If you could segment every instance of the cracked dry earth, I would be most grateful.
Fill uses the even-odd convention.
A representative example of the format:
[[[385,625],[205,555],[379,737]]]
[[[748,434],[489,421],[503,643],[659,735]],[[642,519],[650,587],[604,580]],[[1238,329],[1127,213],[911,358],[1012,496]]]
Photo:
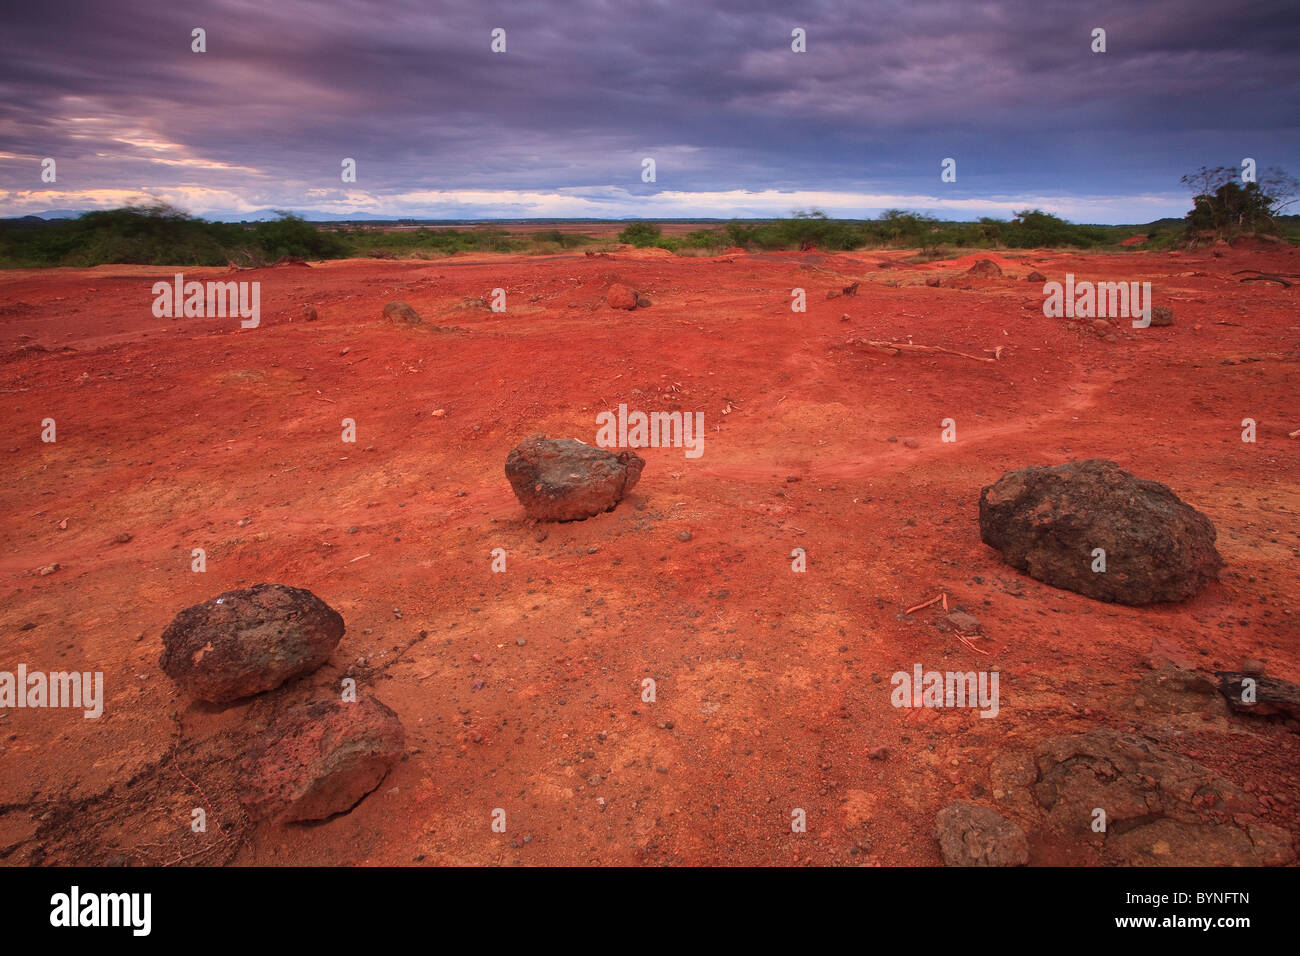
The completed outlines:
[[[966,277],[975,258],[913,263],[905,253],[783,253],[686,258],[625,250],[611,258],[486,256],[415,262],[346,261],[246,272],[185,268],[186,277],[261,281],[262,327],[249,331],[227,318],[155,319],[150,286],[179,270],[135,267],[9,272],[0,277],[0,398],[7,466],[0,480],[0,669],[102,670],[106,701],[97,721],[65,709],[0,712],[0,858],[7,864],[940,864],[935,814],[956,799],[994,808],[1026,829],[1032,864],[1145,862],[1107,840],[1055,830],[1033,756],[1061,735],[1136,734],[1212,773],[1244,822],[1295,838],[1300,822],[1300,737],[1293,722],[1146,703],[1140,685],[1167,659],[1209,674],[1259,658],[1272,676],[1300,682],[1299,446],[1300,320],[1295,288],[1237,281],[1236,269],[1300,272],[1296,249],[1261,248],[1088,255],[1047,251],[994,255],[1003,277]],[[242,743],[272,717],[275,694],[219,708],[191,702],[159,671],[160,634],[179,609],[264,580],[310,589],[343,615],[348,630],[327,665],[285,693],[330,692],[346,674],[397,712],[407,730],[405,757],[353,811],[316,825],[252,825],[235,799],[231,773]],[[1005,566],[977,533],[979,490],[1009,469],[1096,456],[1167,485],[1216,524],[1223,577],[1187,603],[1132,609],[1049,588]],[[617,510],[586,521],[537,527],[525,519],[502,470],[508,451],[530,433],[595,441],[595,414],[617,408],[705,413],[704,455],[649,447],[641,481]],[[1050,279],[1147,280],[1176,317],[1172,328],[1100,330],[1042,316],[1042,285],[1022,281],[1035,268]],[[891,707],[890,675],[923,668],[1000,672],[1000,713]],[[852,338],[907,340],[998,360],[870,351]],[[959,640],[940,605],[901,613],[939,594],[981,621],[981,636]],[[1167,832],[1210,813],[1190,784],[1156,844],[1178,848]],[[651,308],[614,312],[603,297],[616,280],[651,298]],[[383,305],[400,298],[424,316],[422,327],[384,323]],[[503,315],[477,303],[499,286],[508,292]],[[807,314],[791,313],[792,288],[808,290]],[[191,572],[191,549],[206,548],[207,572]],[[207,810],[207,833],[190,832],[194,807]],[[340,441],[342,418],[356,420],[356,444]],[[507,572],[491,573],[492,549],[506,549]],[[806,549],[807,573],[791,572],[792,549]],[[57,420],[57,443],[40,441],[44,418]],[[807,811],[807,833],[791,833],[793,809]],[[955,420],[957,442],[940,442],[942,419]],[[491,832],[493,809],[506,810],[507,833]],[[1257,442],[1240,440],[1245,417],[1257,421]],[[656,702],[641,700],[645,677],[656,680]],[[856,281],[857,295],[825,298]]]

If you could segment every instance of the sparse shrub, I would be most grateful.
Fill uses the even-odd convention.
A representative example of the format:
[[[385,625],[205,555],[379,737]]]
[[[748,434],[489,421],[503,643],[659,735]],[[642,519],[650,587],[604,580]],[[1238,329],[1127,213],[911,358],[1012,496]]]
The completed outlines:
[[[618,241],[640,247],[658,245],[662,238],[662,230],[658,225],[650,222],[633,222],[623,229],[618,236]]]

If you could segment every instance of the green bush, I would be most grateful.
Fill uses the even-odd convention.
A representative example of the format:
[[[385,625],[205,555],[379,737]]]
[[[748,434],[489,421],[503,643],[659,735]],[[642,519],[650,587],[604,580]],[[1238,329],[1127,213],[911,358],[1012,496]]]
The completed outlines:
[[[662,231],[658,225],[648,222],[633,222],[623,229],[618,236],[618,241],[640,247],[657,245],[662,240]]]

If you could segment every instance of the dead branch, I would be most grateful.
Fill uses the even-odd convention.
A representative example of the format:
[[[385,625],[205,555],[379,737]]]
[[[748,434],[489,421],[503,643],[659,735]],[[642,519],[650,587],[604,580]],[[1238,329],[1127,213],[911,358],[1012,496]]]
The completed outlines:
[[[987,363],[997,362],[997,358],[987,358],[968,354],[940,347],[857,338],[848,340],[848,344],[858,344],[891,355],[897,355],[901,353],[922,354],[947,354]]]

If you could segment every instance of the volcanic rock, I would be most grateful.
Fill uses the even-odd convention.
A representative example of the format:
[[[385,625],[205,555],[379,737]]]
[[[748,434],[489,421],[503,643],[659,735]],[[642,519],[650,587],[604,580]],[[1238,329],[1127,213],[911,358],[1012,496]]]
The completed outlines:
[[[1171,308],[1163,306],[1156,306],[1151,308],[1150,326],[1154,327],[1159,326],[1170,326],[1174,324],[1173,312]]]
[[[319,820],[350,810],[379,785],[392,766],[400,759],[405,740],[404,727],[391,709],[373,698],[363,697],[352,703],[336,700],[303,704],[281,713],[253,743],[242,759],[236,775],[240,802],[254,819],[284,822]]]
[[[1134,706],[1141,710],[1168,714],[1191,713],[1203,715],[1227,716],[1228,708],[1219,694],[1218,688],[1212,679],[1199,672],[1170,664],[1144,674],[1139,683],[1137,696],[1134,700]]]
[[[531,518],[548,521],[582,520],[613,509],[637,483],[645,463],[634,451],[626,450],[615,453],[571,439],[549,439],[540,433],[525,439],[508,456],[505,466],[506,474],[517,497]]]
[[[973,264],[967,271],[967,275],[990,277],[995,277],[1003,275],[1001,268],[993,260],[987,259],[981,259]]]
[[[1022,829],[992,810],[959,800],[944,808],[937,816],[936,833],[946,865],[958,867],[1016,866],[1025,864],[1028,859],[1028,845],[1025,833]]]
[[[385,320],[397,324],[420,324],[422,320],[419,314],[408,304],[402,301],[394,301],[386,304],[383,309],[383,316]]]
[[[181,611],[162,634],[164,648],[159,665],[184,691],[201,700],[220,703],[242,698],[275,688],[291,678],[310,673],[326,662],[346,630],[341,616],[309,591],[276,584],[260,584],[247,589],[226,592],[210,600]]]
[[[1214,545],[1216,534],[1212,523],[1161,483],[1137,478],[1111,461],[1092,459],[1052,467],[1038,466],[1005,473],[995,484],[982,488],[979,513],[981,541],[1000,551],[1006,562],[1038,580],[1100,600],[1130,605],[1183,600],[1199,592],[1209,581],[1216,580],[1223,563]],[[1105,570],[1093,572],[1094,550],[1105,549]]]
[[[1030,752],[1015,752],[996,758],[990,771],[994,784],[1022,814],[1042,812],[1045,827],[1078,841],[1089,841],[1101,850],[1106,861],[1132,865],[1284,865],[1296,859],[1289,832],[1257,820],[1257,799],[1194,760],[1162,748],[1154,739],[1103,727],[1084,734],[1049,737]],[[1094,831],[1099,809],[1104,812],[1105,831]]]
[[[1281,714],[1300,720],[1300,686],[1281,679],[1248,672],[1217,672],[1219,690],[1234,712],[1266,716]],[[1253,692],[1254,702],[1248,702],[1245,686],[1242,682],[1247,679],[1254,681]]]
[[[632,310],[637,307],[637,297],[635,292],[621,283],[614,283],[607,292],[606,302],[609,307],[617,309]]]

